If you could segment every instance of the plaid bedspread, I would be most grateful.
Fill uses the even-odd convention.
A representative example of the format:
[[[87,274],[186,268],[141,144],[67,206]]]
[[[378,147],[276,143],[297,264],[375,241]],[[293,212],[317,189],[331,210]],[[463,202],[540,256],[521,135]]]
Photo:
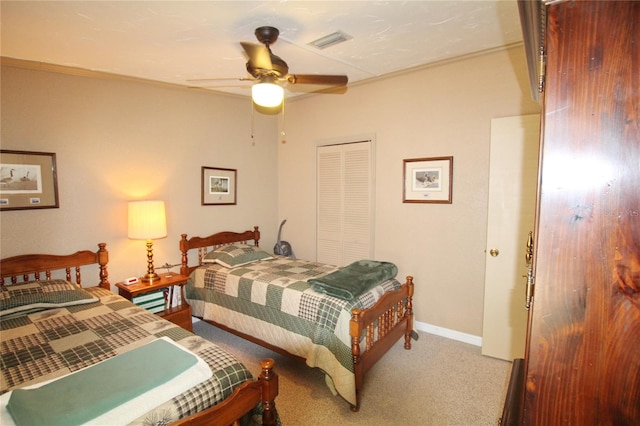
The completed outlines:
[[[216,345],[132,304],[123,298],[106,290],[97,287],[85,289],[100,299],[100,302],[83,305],[52,309],[1,321],[0,355],[1,379],[0,393],[64,375],[140,346],[160,337],[167,336],[203,359],[212,369],[213,377],[167,402],[131,424],[164,425],[202,410],[221,401],[232,392],[236,386],[252,378],[251,373],[233,356]]]
[[[336,267],[318,263],[281,257],[272,259],[257,261],[250,264],[230,269],[217,264],[211,264],[195,269],[186,288],[186,295],[195,315],[224,325],[267,342],[304,358],[309,366],[320,368],[331,378],[326,382],[351,404],[356,404],[354,370],[349,329],[352,308],[364,309],[370,307],[387,291],[399,288],[401,284],[395,279],[387,281],[351,302],[319,293],[313,290],[307,280],[335,271]]]

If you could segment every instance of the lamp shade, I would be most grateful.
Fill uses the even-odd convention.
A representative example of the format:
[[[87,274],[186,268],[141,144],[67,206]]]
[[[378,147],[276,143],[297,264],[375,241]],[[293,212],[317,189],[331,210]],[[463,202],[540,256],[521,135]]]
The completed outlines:
[[[282,87],[274,83],[268,82],[263,82],[252,85],[252,99],[257,104],[264,107],[274,107],[281,104],[284,96],[284,92]]]
[[[164,201],[134,201],[128,203],[128,237],[131,239],[137,239],[148,240],[162,238],[167,236],[165,205]]]

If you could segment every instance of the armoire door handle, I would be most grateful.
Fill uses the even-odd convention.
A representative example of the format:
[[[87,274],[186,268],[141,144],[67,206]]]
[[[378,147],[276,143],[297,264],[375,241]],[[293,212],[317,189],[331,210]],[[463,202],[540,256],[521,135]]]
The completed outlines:
[[[533,272],[533,234],[531,230],[528,236],[526,245],[525,258],[527,266],[527,275],[525,276],[527,279],[526,285],[525,300],[525,309],[529,310],[531,306],[533,298],[534,290],[535,278]]]

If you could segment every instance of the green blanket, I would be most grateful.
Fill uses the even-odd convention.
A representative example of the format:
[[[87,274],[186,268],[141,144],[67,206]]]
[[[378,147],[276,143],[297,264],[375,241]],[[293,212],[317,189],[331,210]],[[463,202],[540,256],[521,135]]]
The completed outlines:
[[[11,393],[7,408],[17,425],[57,425],[66,426],[83,424],[95,418],[141,394],[172,379],[197,363],[196,357],[163,340],[159,339],[143,346],[117,356],[42,386],[36,389],[16,389]]]
[[[395,277],[398,271],[394,263],[369,260],[359,260],[335,272],[307,281],[312,285],[314,290],[332,296],[347,300],[353,300],[363,293],[384,282]]]

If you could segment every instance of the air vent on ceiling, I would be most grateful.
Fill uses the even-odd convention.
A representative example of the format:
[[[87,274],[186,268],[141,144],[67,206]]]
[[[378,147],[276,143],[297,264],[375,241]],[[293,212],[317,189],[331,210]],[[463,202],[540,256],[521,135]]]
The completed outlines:
[[[341,43],[348,40],[353,37],[341,31],[337,31],[335,32],[320,38],[307,44],[319,49],[324,49],[333,45]]]

